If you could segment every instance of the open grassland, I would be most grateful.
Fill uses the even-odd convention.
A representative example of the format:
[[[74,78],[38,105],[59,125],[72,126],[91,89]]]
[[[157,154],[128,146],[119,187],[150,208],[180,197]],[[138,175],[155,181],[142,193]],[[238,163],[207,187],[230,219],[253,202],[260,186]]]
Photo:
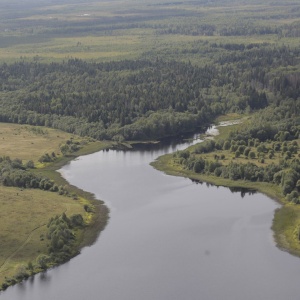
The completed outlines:
[[[28,264],[35,264],[39,255],[48,254],[47,224],[50,218],[65,213],[69,217],[78,214],[83,215],[84,223],[88,226],[76,230],[76,242],[73,246],[77,251],[82,247],[92,243],[106,224],[108,216],[108,211],[101,201],[95,200],[93,195],[71,186],[55,170],[77,156],[91,153],[108,147],[112,144],[108,142],[95,142],[53,129],[13,124],[0,123],[0,135],[1,139],[0,156],[9,156],[13,159],[18,158],[24,161],[32,160],[40,167],[32,171],[44,177],[51,179],[68,191],[68,196],[64,196],[54,192],[45,191],[38,189],[23,189],[12,187],[0,186],[0,285],[5,282],[7,278],[12,278],[28,269]],[[60,145],[70,139],[83,141],[84,146],[75,153],[63,156],[60,150]],[[54,162],[46,164],[37,163],[42,154],[56,152],[57,157]],[[88,211],[83,207],[90,207]],[[39,272],[36,268],[33,272]]]
[[[248,1],[230,2],[223,0],[212,2],[203,0],[198,3],[187,1],[176,2],[172,1],[159,2],[146,0],[139,2],[129,0],[125,1],[91,1],[83,3],[79,1],[73,1],[69,4],[46,1],[39,2],[34,0],[27,1],[25,6],[21,3],[15,4],[5,0],[0,5],[0,62],[11,62],[21,60],[31,60],[47,62],[66,60],[72,58],[77,58],[95,61],[134,59],[141,57],[157,57],[187,61],[200,64],[209,63],[216,52],[208,47],[212,43],[232,43],[237,44],[266,43],[271,44],[297,46],[296,38],[288,36],[286,28],[281,26],[296,24],[300,19],[298,12],[299,6],[298,1],[291,1],[288,6],[280,1],[269,1],[262,3],[255,1]],[[248,28],[247,33],[229,34],[223,34],[229,28]]]
[[[21,190],[17,188],[0,187],[0,226],[1,230],[0,237],[1,244],[0,259],[0,283],[4,282],[6,277],[11,277],[17,273],[19,269],[25,266],[30,262],[34,263],[37,257],[41,254],[47,254],[47,244],[49,243],[46,237],[46,225],[49,219],[65,212],[68,217],[74,214],[79,214],[86,215],[80,200],[76,201],[69,197],[61,196],[56,193],[47,192],[35,189],[27,189]]]
[[[31,160],[39,167],[45,166],[38,162],[41,156],[47,153],[51,154],[53,152],[56,154],[57,160],[47,167],[53,170],[59,166],[61,166],[71,159],[79,155],[83,155],[99,151],[110,146],[111,142],[101,142],[79,137],[62,131],[44,127],[6,123],[0,123],[0,156],[8,156],[12,159],[18,158],[26,162],[27,161]],[[81,148],[75,153],[63,157],[60,147],[65,142],[71,139],[77,141],[85,146]]]
[[[60,146],[61,144],[72,137],[71,134],[56,130],[48,128],[42,127],[37,127],[26,125],[22,125],[6,123],[0,123],[0,155],[3,156],[3,155],[10,156],[11,159],[17,158],[21,159],[25,161],[32,160],[37,163],[39,159],[43,154],[55,152],[56,155],[61,155]]]

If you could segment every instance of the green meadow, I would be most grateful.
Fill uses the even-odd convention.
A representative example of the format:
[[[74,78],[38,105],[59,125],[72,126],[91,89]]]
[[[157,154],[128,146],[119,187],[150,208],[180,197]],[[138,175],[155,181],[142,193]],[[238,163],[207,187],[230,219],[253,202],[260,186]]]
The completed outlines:
[[[297,6],[297,1],[290,1],[288,6],[279,1],[265,1],[263,4],[257,1],[241,1],[237,4],[232,5],[229,1],[201,1],[197,4],[187,1],[177,2],[167,1],[162,3],[153,1],[126,1],[126,5],[120,1],[91,1],[84,3],[74,1],[70,4],[39,2],[32,0],[23,5],[19,4],[15,6],[10,2],[4,1],[0,5],[0,62],[12,62],[18,60],[32,60],[46,62],[67,60],[71,58],[77,58],[94,61],[106,61],[158,56],[162,58],[181,60],[189,60],[195,63],[207,63],[217,54],[207,47],[208,43],[243,43],[247,44],[256,43],[282,44],[294,46],[298,44],[294,37],[289,37],[284,26],[299,23],[300,17],[292,7]],[[240,28],[249,30],[233,34],[224,32],[229,28],[233,29]],[[269,29],[268,35],[263,33]]]

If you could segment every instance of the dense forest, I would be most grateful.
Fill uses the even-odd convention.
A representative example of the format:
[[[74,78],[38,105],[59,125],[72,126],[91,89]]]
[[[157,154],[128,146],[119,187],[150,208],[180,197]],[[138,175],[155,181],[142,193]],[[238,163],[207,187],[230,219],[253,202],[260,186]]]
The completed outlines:
[[[0,100],[1,106],[0,121],[53,127],[73,133],[92,137],[98,139],[130,140],[143,139],[155,139],[192,131],[209,123],[216,116],[230,112],[249,112],[264,108],[270,105],[284,105],[285,102],[293,103],[295,115],[298,110],[298,98],[300,86],[300,77],[296,67],[299,63],[300,49],[283,46],[277,48],[267,45],[222,44],[210,43],[211,49],[225,49],[222,55],[217,55],[213,64],[198,66],[189,63],[161,60],[128,60],[104,63],[91,63],[76,59],[60,63],[45,64],[37,62],[19,62],[12,64],[1,64],[0,69]]]
[[[83,136],[89,136],[99,140],[110,139],[118,141],[158,139],[194,131],[208,124],[217,116],[230,112],[249,113],[272,106],[293,105],[293,113],[297,116],[300,84],[300,52],[296,39],[300,33],[300,4],[295,0],[284,3],[278,0],[258,1],[203,0],[197,1],[166,1],[162,3],[145,0],[139,3],[128,1],[125,8],[112,1],[104,6],[101,1],[74,1],[72,6],[60,1],[45,1],[28,0],[17,5],[5,0],[0,5],[0,99],[0,121],[53,127]]]

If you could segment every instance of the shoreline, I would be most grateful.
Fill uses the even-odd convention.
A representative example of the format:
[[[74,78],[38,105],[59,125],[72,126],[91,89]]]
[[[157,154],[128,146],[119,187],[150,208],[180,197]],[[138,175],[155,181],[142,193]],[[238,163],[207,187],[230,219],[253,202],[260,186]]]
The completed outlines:
[[[94,146],[95,145],[89,145],[84,147],[77,152],[71,155],[65,156],[54,162],[50,165],[38,170],[46,173],[46,176],[53,180],[62,184],[67,187],[70,192],[75,193],[80,197],[86,200],[94,207],[95,211],[93,212],[91,220],[87,226],[82,229],[82,232],[77,245],[78,255],[84,247],[92,245],[97,239],[101,233],[104,229],[109,219],[109,209],[105,204],[103,200],[96,198],[94,194],[83,190],[75,186],[70,184],[62,175],[58,170],[72,161],[76,159],[81,156],[92,154],[110,148],[115,144],[111,142],[106,143],[102,144]]]
[[[76,240],[72,247],[72,254],[66,259],[59,262],[49,261],[47,265],[44,269],[39,268],[31,269],[28,274],[18,278],[16,278],[16,273],[6,277],[7,281],[2,282],[0,286],[0,296],[8,287],[13,286],[38,274],[46,271],[63,264],[79,254],[84,247],[93,245],[97,240],[109,221],[109,209],[102,199],[97,199],[94,194],[81,189],[69,183],[58,170],[79,157],[95,153],[106,149],[121,150],[131,150],[136,145],[156,144],[161,142],[158,140],[152,140],[150,141],[125,141],[121,143],[120,142],[106,141],[94,141],[85,145],[77,151],[67,155],[58,157],[57,159],[32,170],[33,173],[40,175],[54,181],[58,185],[64,186],[69,193],[77,196],[79,200],[73,200],[76,201],[80,201],[80,205],[88,205],[92,207],[92,212],[87,212],[88,216],[85,226],[76,230]],[[28,261],[24,261],[25,265]],[[44,197],[47,198],[47,193]]]
[[[47,165],[41,168],[34,169],[33,172],[38,173],[52,180],[56,183],[64,186],[69,192],[77,195],[80,200],[73,200],[76,201],[80,201],[80,205],[83,205],[83,202],[93,207],[93,211],[88,213],[88,220],[84,226],[76,231],[76,240],[72,247],[74,253],[64,261],[56,263],[51,261],[49,263],[45,269],[38,269],[31,270],[30,274],[21,278],[10,277],[6,278],[10,281],[3,282],[0,286],[0,294],[8,288],[17,284],[29,278],[63,264],[79,254],[83,248],[94,244],[106,226],[109,219],[109,209],[101,199],[97,199],[94,194],[83,190],[69,183],[58,170],[80,156],[88,155],[99,151],[111,148],[115,144],[111,142],[96,142],[81,148],[78,152],[65,156],[61,157]],[[44,221],[48,223],[48,220]]]
[[[108,223],[109,217],[109,209],[106,205],[103,200],[96,198],[94,194],[83,190],[69,183],[58,170],[72,161],[81,156],[88,155],[106,149],[126,148],[128,150],[135,145],[131,142],[121,143],[110,142],[94,142],[85,146],[81,149],[71,155],[64,156],[49,164],[39,169],[35,169],[35,172],[41,173],[46,177],[53,180],[57,183],[67,187],[68,191],[76,194],[93,207],[93,212],[89,221],[84,228],[80,229],[78,237],[73,247],[75,254],[65,261],[55,264],[51,264],[44,270],[38,270],[30,275],[30,277],[41,272],[45,271],[63,264],[79,254],[84,247],[93,245],[97,240]],[[274,240],[278,248],[291,254],[300,257],[300,247],[296,248],[290,241],[290,237],[284,233],[282,227],[277,226],[286,210],[287,202],[282,199],[279,189],[273,184],[257,182],[237,181],[196,173],[182,168],[182,166],[173,162],[173,153],[158,157],[155,161],[150,163],[154,168],[169,175],[184,177],[194,180],[205,182],[218,186],[237,188],[242,188],[251,189],[264,194],[283,206],[274,212],[274,216],[272,226]],[[219,133],[213,135],[209,133],[205,135],[209,138],[215,138]],[[13,285],[22,281],[22,279],[7,286]],[[158,143],[153,141],[151,142],[143,142],[143,144],[152,143]],[[290,213],[291,207],[289,205],[287,213]],[[213,127],[219,128],[219,125]]]
[[[280,204],[282,206],[275,210],[273,219],[270,227],[273,232],[273,237],[277,248],[290,254],[295,256],[300,257],[300,243],[295,241],[295,227],[300,226],[300,208],[287,202],[283,197],[278,186],[274,184],[263,182],[255,182],[239,180],[235,181],[210,175],[195,173],[189,170],[184,169],[182,165],[176,164],[173,160],[173,154],[168,154],[161,156],[151,163],[151,166],[157,170],[163,172],[168,175],[184,177],[189,179],[229,188],[244,188],[254,190],[265,195]],[[207,135],[210,138],[215,138],[219,133],[213,136]],[[192,146],[185,150],[192,149]]]

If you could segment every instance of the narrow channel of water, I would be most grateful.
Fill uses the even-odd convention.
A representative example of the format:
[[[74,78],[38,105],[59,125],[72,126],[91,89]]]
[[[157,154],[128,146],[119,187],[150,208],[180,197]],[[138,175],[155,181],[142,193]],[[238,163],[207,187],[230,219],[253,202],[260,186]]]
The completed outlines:
[[[226,188],[197,183],[185,178],[168,176],[152,168],[149,163],[163,154],[187,147],[188,143],[177,144],[162,145],[134,151],[103,151],[77,159],[64,167],[61,171],[67,180],[78,187],[93,193],[99,198],[104,200],[111,210],[109,223],[93,246],[85,248],[80,255],[63,265],[39,275],[0,294],[0,300],[80,300],[84,299],[123,300],[180,300],[184,299],[225,300],[239,299],[248,300],[270,300],[299,299],[300,259],[279,250],[275,246],[270,228],[275,209],[279,207],[277,203],[265,196],[257,193],[253,195],[242,192],[232,192]]]

